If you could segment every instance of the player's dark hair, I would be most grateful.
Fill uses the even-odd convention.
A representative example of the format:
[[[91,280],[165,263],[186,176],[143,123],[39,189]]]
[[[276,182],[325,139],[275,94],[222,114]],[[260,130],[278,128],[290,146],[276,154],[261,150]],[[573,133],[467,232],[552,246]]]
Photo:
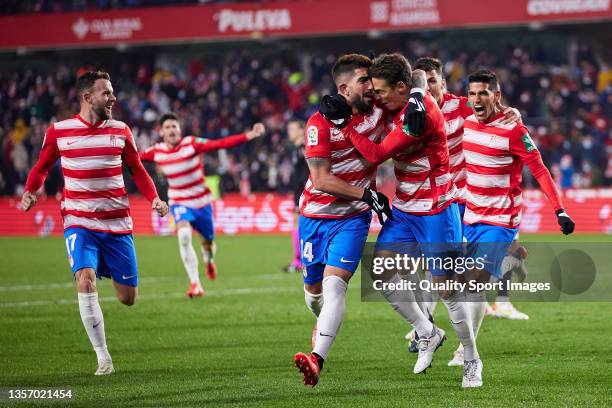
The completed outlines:
[[[78,96],[81,97],[83,93],[92,89],[95,83],[99,79],[105,79],[110,81],[110,75],[106,72],[99,70],[95,71],[89,71],[81,75],[77,80],[76,87]]]
[[[439,59],[431,57],[420,57],[415,63],[414,69],[419,69],[427,72],[431,71],[436,70],[439,75],[443,76],[443,67],[442,63]]]
[[[408,86],[410,87],[412,75],[412,69],[407,59],[399,53],[395,53],[391,54],[383,54],[375,58],[369,70],[370,77],[384,79],[389,85],[393,87],[400,81],[404,82]]]
[[[473,73],[468,76],[468,83],[484,83],[488,84],[489,89],[493,91],[499,90],[499,86],[497,76],[493,71],[485,69],[481,69]]]
[[[164,122],[168,120],[172,120],[179,121],[179,120],[178,116],[174,113],[173,112],[169,112],[162,115],[159,121],[160,126],[163,126]]]
[[[347,73],[352,72],[356,69],[361,68],[369,69],[372,64],[372,60],[366,56],[359,54],[345,54],[340,57],[335,63],[332,68],[332,76],[333,80],[337,83],[338,77],[343,74]]]

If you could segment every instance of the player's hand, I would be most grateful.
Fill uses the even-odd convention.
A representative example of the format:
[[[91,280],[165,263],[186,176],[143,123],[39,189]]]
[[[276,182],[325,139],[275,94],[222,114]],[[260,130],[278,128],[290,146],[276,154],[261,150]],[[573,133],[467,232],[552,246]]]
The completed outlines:
[[[384,225],[385,220],[383,218],[383,214],[386,214],[387,220],[393,218],[392,211],[389,203],[389,199],[383,194],[379,192],[369,189],[365,189],[361,200],[369,205],[376,213],[378,217],[380,224]]]
[[[36,205],[37,201],[37,199],[36,195],[28,191],[25,191],[22,197],[21,204],[22,210],[26,212]]]
[[[334,96],[324,95],[321,100],[319,111],[326,119],[334,124],[334,126],[340,129],[344,127],[348,122],[352,115],[352,109],[348,104],[344,96],[338,94],[332,95]]]
[[[412,88],[409,101],[406,109],[404,113],[404,131],[412,136],[419,136],[426,126],[426,110],[424,102],[424,93],[423,89],[417,88]]]
[[[565,235],[571,234],[575,228],[575,224],[565,211],[564,209],[559,209],[556,213],[557,217],[557,221],[561,228],[561,232]]]
[[[152,209],[153,209],[157,212],[160,217],[164,217],[168,212],[168,207],[167,203],[163,201],[159,198],[158,197],[153,200],[152,205]]]
[[[265,126],[261,123],[256,123],[249,132],[246,133],[248,141],[262,136],[265,132],[266,131]]]
[[[499,105],[499,107],[502,111],[504,113],[504,117],[500,120],[500,124],[506,125],[510,125],[515,123],[521,120],[521,115],[519,111],[517,109],[509,107],[504,107],[503,105]]]

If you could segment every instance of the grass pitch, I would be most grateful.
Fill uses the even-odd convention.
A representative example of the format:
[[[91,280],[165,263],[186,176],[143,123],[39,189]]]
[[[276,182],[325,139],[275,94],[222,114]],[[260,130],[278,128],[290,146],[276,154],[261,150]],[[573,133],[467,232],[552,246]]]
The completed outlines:
[[[0,238],[0,388],[73,388],[75,397],[69,402],[0,400],[0,406],[51,405],[145,407],[230,406],[286,407],[385,406],[601,406],[612,406],[612,344],[610,340],[612,311],[611,303],[523,303],[518,306],[532,318],[528,321],[511,321],[486,317],[479,338],[479,349],[484,362],[484,385],[481,389],[461,390],[461,368],[445,366],[457,343],[443,306],[438,307],[435,316],[450,338],[435,356],[433,366],[424,376],[411,374],[416,355],[407,353],[407,342],[402,338],[409,328],[385,303],[361,303],[358,273],[349,286],[346,317],[316,389],[305,388],[291,358],[297,350],[308,352],[314,318],[304,305],[301,275],[280,273],[280,267],[289,261],[291,248],[288,236],[239,236],[218,238],[219,278],[213,282],[202,281],[208,294],[202,299],[186,299],[187,278],[180,261],[175,237],[135,237],[140,273],[140,295],[135,307],[122,306],[115,298],[110,280],[98,282],[108,342],[117,373],[107,377],[95,377],[96,360],[80,320],[76,298],[62,238]],[[611,241],[609,236],[575,236],[568,240]],[[558,240],[560,236],[522,236],[522,240]]]

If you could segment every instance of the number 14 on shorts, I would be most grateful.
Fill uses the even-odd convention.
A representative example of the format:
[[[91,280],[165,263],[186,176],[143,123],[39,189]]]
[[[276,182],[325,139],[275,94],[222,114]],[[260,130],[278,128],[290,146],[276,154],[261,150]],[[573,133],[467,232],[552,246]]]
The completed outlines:
[[[301,252],[302,258],[306,259],[310,264],[313,261],[314,257],[312,249],[312,243],[307,241],[308,242],[304,242],[303,240],[300,240]]]

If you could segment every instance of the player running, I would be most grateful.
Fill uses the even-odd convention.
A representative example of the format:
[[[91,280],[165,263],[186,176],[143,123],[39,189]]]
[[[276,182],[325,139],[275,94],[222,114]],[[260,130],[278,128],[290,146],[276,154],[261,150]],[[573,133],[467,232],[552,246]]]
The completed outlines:
[[[96,285],[96,277],[108,277],[112,279],[116,294],[120,302],[129,306],[134,304],[137,294],[138,275],[128,198],[122,173],[123,162],[130,168],[136,185],[160,216],[165,216],[169,210],[167,204],[159,199],[153,182],[140,162],[132,133],[125,123],[112,119],[112,109],[116,100],[108,73],[100,71],[86,73],[78,78],[76,86],[80,104],[80,112],[72,118],[52,124],[46,132],[39,158],[29,174],[21,204],[24,211],[30,210],[37,202],[36,193],[43,183],[50,170],[60,157],[65,184],[61,206],[68,259],[77,285],[79,309],[82,321],[97,357],[98,365],[95,375],[108,375],[114,372],[113,363],[106,344],[103,315],[99,303]]]
[[[466,208],[464,218],[464,235],[468,244],[468,256],[473,258],[486,257],[489,266],[484,270],[469,270],[465,279],[481,282],[488,282],[491,276],[501,279],[501,264],[518,231],[522,213],[522,196],[521,187],[523,164],[527,166],[553,206],[562,232],[567,235],[573,232],[575,224],[565,212],[559,193],[549,172],[543,163],[540,153],[530,137],[528,130],[521,122],[510,124],[502,124],[504,115],[498,107],[501,94],[495,73],[488,70],[480,70],[468,76],[468,98],[474,113],[465,120],[464,127],[463,149],[466,161]],[[468,292],[467,299],[481,309],[473,315],[473,328],[476,333],[482,322],[486,300],[484,291],[472,293]]]
[[[315,386],[319,379],[320,371],[339,330],[345,311],[345,298],[347,286],[359,263],[368,233],[372,215],[370,207],[376,211],[382,224],[384,213],[390,216],[391,212],[387,197],[373,190],[375,186],[376,167],[364,160],[336,126],[342,126],[342,121],[334,124],[318,113],[314,113],[307,122],[306,133],[306,159],[310,173],[300,201],[299,235],[301,246],[301,257],[306,269],[304,276],[305,303],[317,318],[313,338],[313,350],[309,355],[299,352],[294,357],[295,366],[304,374],[304,385]],[[368,70],[372,60],[362,55],[350,54],[339,57],[332,69],[332,76],[339,92],[346,97],[348,114],[371,111],[374,103],[374,96]],[[378,141],[385,130],[381,127],[371,134],[374,141]],[[324,98],[320,105],[325,106],[330,103],[329,98]]]
[[[198,259],[192,245],[192,227],[201,235],[201,252],[208,279],[212,280],[216,278],[217,270],[214,258],[215,252],[213,214],[212,204],[213,196],[206,184],[202,159],[203,153],[235,146],[261,136],[266,132],[263,124],[258,123],[248,132],[216,140],[211,140],[192,136],[182,137],[180,124],[177,116],[173,113],[165,113],[160,120],[160,133],[163,141],[153,145],[140,155],[140,160],[155,162],[167,178],[170,209],[176,224],[180,255],[190,280],[190,287],[186,294],[190,298],[204,296],[204,291],[199,278]]]
[[[303,273],[304,269],[300,254],[300,244],[298,228],[299,214],[299,200],[305,184],[309,175],[308,168],[305,158],[305,148],[304,144],[305,126],[304,121],[297,119],[291,119],[287,125],[287,132],[288,138],[291,144],[291,162],[293,169],[290,184],[293,190],[294,200],[295,205],[294,228],[292,232],[292,238],[294,254],[292,261],[282,269],[286,272],[299,272]]]
[[[378,101],[392,119],[390,127],[394,128],[379,145],[369,139],[371,128],[385,119],[382,111],[376,107],[371,115],[355,116],[343,131],[363,156],[375,166],[393,157],[396,179],[396,196],[393,202],[393,218],[383,226],[377,240],[377,252],[374,256],[389,256],[397,252],[396,244],[402,244],[402,250],[409,246],[411,252],[420,249],[428,258],[454,256],[461,241],[461,228],[458,208],[454,200],[456,190],[449,172],[449,158],[444,117],[431,95],[424,92],[426,85],[424,71],[413,72],[407,60],[401,54],[385,54],[376,58],[369,70]],[[414,327],[419,336],[418,346],[419,355],[413,371],[416,375],[423,372],[431,365],[433,354],[442,344],[445,338],[445,332],[433,324],[419,307],[412,292],[405,290],[386,290],[382,293],[395,310]],[[450,291],[441,291],[440,295],[448,309],[450,318],[456,333],[465,349],[466,359],[462,387],[479,387],[482,381],[471,368],[479,365],[479,357],[462,294]],[[453,273],[442,269],[432,268],[432,280],[436,283],[443,283],[452,278]],[[400,284],[402,277],[393,270],[383,278],[387,283]],[[409,114],[419,112],[424,116],[421,120],[414,121]]]

